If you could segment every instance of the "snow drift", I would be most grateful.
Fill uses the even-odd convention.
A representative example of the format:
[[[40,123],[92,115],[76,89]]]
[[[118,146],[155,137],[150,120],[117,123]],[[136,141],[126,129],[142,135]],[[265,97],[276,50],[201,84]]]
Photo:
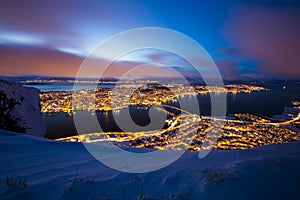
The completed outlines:
[[[186,153],[178,160],[167,167],[160,170],[147,173],[135,174],[119,172],[105,166],[91,156],[81,143],[69,143],[61,141],[54,141],[6,131],[0,131],[0,195],[1,199],[134,199],[243,199],[288,199],[297,198],[300,186],[300,141],[285,144],[264,146],[248,150],[234,150],[228,151],[214,150],[203,159],[199,159],[197,153]]]

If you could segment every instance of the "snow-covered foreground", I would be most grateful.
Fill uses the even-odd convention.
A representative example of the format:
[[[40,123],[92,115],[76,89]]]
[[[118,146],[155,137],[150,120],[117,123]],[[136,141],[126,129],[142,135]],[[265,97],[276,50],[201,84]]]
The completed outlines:
[[[116,171],[105,166],[90,156],[82,144],[53,141],[5,131],[0,131],[0,193],[1,199],[280,199],[299,198],[300,180],[300,142],[294,142],[287,144],[266,146],[245,151],[238,150],[226,151],[213,151],[203,159],[199,159],[197,153],[187,153],[174,163],[167,167],[157,171],[141,174],[133,174]]]

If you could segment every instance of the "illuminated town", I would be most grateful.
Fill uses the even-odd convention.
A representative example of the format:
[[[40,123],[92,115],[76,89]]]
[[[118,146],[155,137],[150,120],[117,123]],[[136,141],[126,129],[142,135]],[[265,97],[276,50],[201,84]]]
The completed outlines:
[[[54,92],[45,92],[40,95],[41,99],[42,111],[46,113],[57,112],[65,112],[71,115],[76,114],[76,111],[87,111],[92,112],[97,111],[106,112],[110,111],[117,112],[129,106],[139,106],[146,110],[151,106],[166,111],[171,115],[166,121],[166,126],[164,129],[139,132],[106,132],[82,134],[65,138],[57,139],[74,142],[81,142],[94,143],[104,141],[110,141],[119,146],[128,146],[138,148],[151,148],[163,150],[168,149],[194,151],[204,150],[213,147],[213,148],[226,150],[231,149],[246,149],[269,144],[284,143],[300,139],[299,128],[300,109],[299,102],[292,102],[293,108],[289,108],[280,118],[271,118],[253,115],[248,113],[236,114],[224,119],[205,116],[199,116],[174,106],[169,105],[169,102],[177,102],[178,98],[189,96],[196,94],[201,95],[205,95],[211,93],[249,93],[255,91],[259,91],[266,90],[266,88],[255,86],[239,84],[235,84],[227,85],[223,88],[202,86],[198,85],[193,87],[182,84],[169,84],[165,86],[153,83],[149,83],[134,90],[132,85],[128,84],[119,86],[112,90],[99,88],[74,91]]]
[[[145,86],[140,83],[125,83],[112,90],[100,88],[93,89],[77,90],[73,92],[69,91],[51,92],[45,92],[40,94],[41,102],[42,112],[46,113],[59,112],[66,112],[71,115],[74,111],[101,111],[120,110],[129,106],[130,105],[141,105],[145,106],[160,105],[163,103],[172,102],[177,102],[179,97],[192,96],[199,94],[204,95],[212,93],[229,93],[236,94],[241,92],[248,93],[255,91],[267,90],[265,88],[256,86],[232,84],[224,87],[217,87],[197,85],[193,87],[177,83],[168,84],[164,86],[147,81]],[[136,88],[136,84],[141,85],[135,90],[132,88]],[[130,97],[129,94],[133,94]]]
[[[111,141],[120,146],[129,146],[137,148],[142,148],[144,147],[158,149],[170,149],[196,151],[203,150],[206,148],[211,148],[212,144],[214,148],[221,149],[246,149],[258,146],[270,144],[284,143],[300,139],[299,128],[292,126],[297,122],[299,122],[300,114],[288,122],[280,122],[274,123],[260,117],[248,114],[235,114],[236,119],[216,119],[204,116],[200,118],[192,114],[183,114],[179,117],[175,117],[169,124],[173,124],[166,129],[143,132],[108,132],[85,134],[59,139],[74,142],[92,142]],[[221,132],[216,125],[218,120],[221,121]],[[200,146],[205,142],[209,144],[204,147]],[[216,128],[214,135],[209,131],[213,131]],[[216,136],[218,140],[216,143]]]

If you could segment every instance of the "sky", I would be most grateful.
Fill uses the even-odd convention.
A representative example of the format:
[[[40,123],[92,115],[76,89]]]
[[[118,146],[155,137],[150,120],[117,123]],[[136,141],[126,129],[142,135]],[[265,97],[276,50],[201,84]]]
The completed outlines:
[[[2,0],[0,8],[0,76],[13,76],[34,75],[71,77],[75,76],[83,60],[102,42],[113,35],[133,28],[150,27],[158,27],[171,29],[187,35],[199,43],[213,59],[224,79],[273,78],[300,78],[300,2],[285,0],[248,0],[240,1],[232,0],[220,1],[146,0],[130,0],[126,1],[112,0],[75,0],[71,1],[63,0],[54,0],[50,1],[36,0],[19,1],[15,0]],[[134,52],[117,61],[112,69],[107,72],[108,77],[120,76],[123,72],[139,64],[162,61],[182,73],[193,74],[192,70],[175,56],[165,52],[152,50],[146,50],[138,53]],[[169,71],[158,68],[146,74],[158,76],[168,76]],[[99,55],[98,59],[101,67],[101,60],[110,59]]]

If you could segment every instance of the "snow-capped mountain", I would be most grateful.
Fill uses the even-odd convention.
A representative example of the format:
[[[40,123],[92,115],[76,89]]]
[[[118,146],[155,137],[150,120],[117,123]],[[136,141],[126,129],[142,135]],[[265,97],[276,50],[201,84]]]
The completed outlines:
[[[3,81],[0,80],[0,129],[21,132],[26,134],[31,135],[42,137],[46,134],[46,129],[42,119],[40,107],[39,90],[33,88],[29,88]]]

